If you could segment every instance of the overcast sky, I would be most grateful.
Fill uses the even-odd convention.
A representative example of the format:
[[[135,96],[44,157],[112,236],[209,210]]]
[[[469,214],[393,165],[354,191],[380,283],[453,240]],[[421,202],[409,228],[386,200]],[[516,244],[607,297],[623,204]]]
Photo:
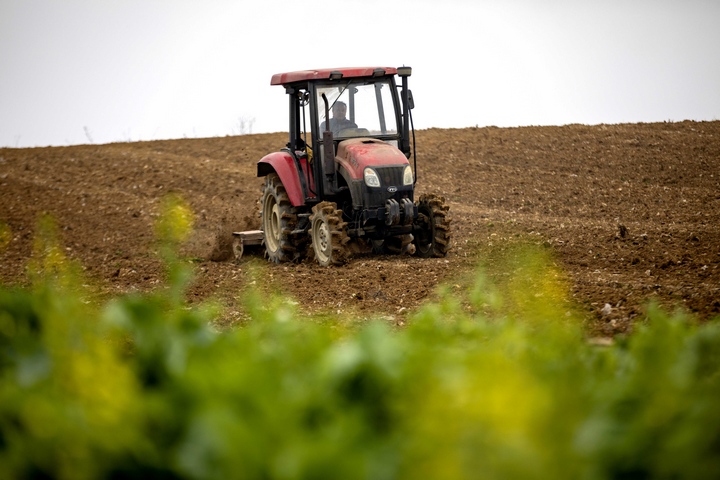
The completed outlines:
[[[309,0],[304,2],[284,0],[0,0],[0,146],[21,147],[230,135],[251,129],[253,134],[287,130],[287,102],[283,88],[269,85],[273,73],[314,68],[381,65],[414,67],[410,83],[415,101],[415,128],[445,127],[586,124],[720,119],[720,0]]]

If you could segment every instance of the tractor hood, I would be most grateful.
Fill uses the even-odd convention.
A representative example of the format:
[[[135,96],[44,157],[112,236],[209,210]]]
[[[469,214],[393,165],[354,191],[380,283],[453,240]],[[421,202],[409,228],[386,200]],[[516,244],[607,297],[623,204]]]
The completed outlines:
[[[364,168],[368,166],[379,166],[402,165],[409,164],[408,160],[402,152],[396,147],[388,143],[381,140],[370,138],[354,138],[339,142],[336,158],[338,162],[350,173],[353,179],[362,179]]]

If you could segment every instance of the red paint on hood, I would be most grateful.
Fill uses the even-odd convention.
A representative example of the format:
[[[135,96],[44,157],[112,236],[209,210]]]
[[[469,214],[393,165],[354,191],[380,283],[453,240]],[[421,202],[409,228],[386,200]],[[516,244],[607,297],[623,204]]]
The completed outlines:
[[[337,153],[338,160],[351,174],[353,178],[358,179],[363,178],[363,169],[368,166],[395,165],[405,165],[409,163],[406,157],[397,147],[380,140],[369,138],[355,138],[340,142]]]

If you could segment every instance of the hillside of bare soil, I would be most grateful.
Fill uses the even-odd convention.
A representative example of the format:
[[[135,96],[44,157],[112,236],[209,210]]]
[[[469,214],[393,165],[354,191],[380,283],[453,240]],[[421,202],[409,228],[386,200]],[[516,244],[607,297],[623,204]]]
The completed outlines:
[[[452,284],[457,277],[481,264],[483,250],[520,239],[547,245],[570,280],[571,295],[583,313],[590,335],[610,335],[630,331],[650,299],[669,309],[682,308],[705,320],[720,315],[720,122],[687,122],[676,123],[506,128],[430,129],[416,132],[418,163],[418,193],[439,192],[449,202],[454,233],[449,257],[431,260],[404,256],[359,256],[343,267],[325,269],[311,263],[273,265],[252,254],[236,262],[230,253],[230,231],[259,228],[258,203],[262,179],[256,178],[256,160],[287,143],[285,133],[214,138],[23,149],[0,149],[0,221],[12,233],[0,251],[0,283],[23,284],[39,214],[48,213],[56,220],[67,255],[81,263],[87,276],[106,294],[152,289],[163,281],[162,267],[157,255],[153,227],[163,199],[169,192],[180,193],[196,214],[194,235],[182,251],[196,266],[196,278],[189,292],[191,302],[215,298],[228,308],[223,323],[228,326],[242,321],[240,292],[256,275],[293,297],[303,311],[387,317],[401,323],[407,313],[432,296],[438,284]]]

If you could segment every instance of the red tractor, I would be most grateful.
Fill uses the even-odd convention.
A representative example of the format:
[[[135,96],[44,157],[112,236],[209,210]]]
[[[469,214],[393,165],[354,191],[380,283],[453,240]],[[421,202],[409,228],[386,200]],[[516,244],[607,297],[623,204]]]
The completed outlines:
[[[443,257],[448,253],[450,238],[448,210],[442,197],[427,193],[415,201],[414,192],[416,177],[408,160],[411,155],[410,129],[413,100],[407,82],[411,67],[364,67],[299,71],[273,75],[271,85],[283,85],[289,100],[289,141],[286,148],[263,157],[257,164],[257,176],[265,178],[261,203],[263,242],[268,259],[273,262],[300,261],[312,251],[320,266],[341,265],[355,252],[404,253],[428,257]],[[401,80],[401,85],[396,84],[396,74]]]

